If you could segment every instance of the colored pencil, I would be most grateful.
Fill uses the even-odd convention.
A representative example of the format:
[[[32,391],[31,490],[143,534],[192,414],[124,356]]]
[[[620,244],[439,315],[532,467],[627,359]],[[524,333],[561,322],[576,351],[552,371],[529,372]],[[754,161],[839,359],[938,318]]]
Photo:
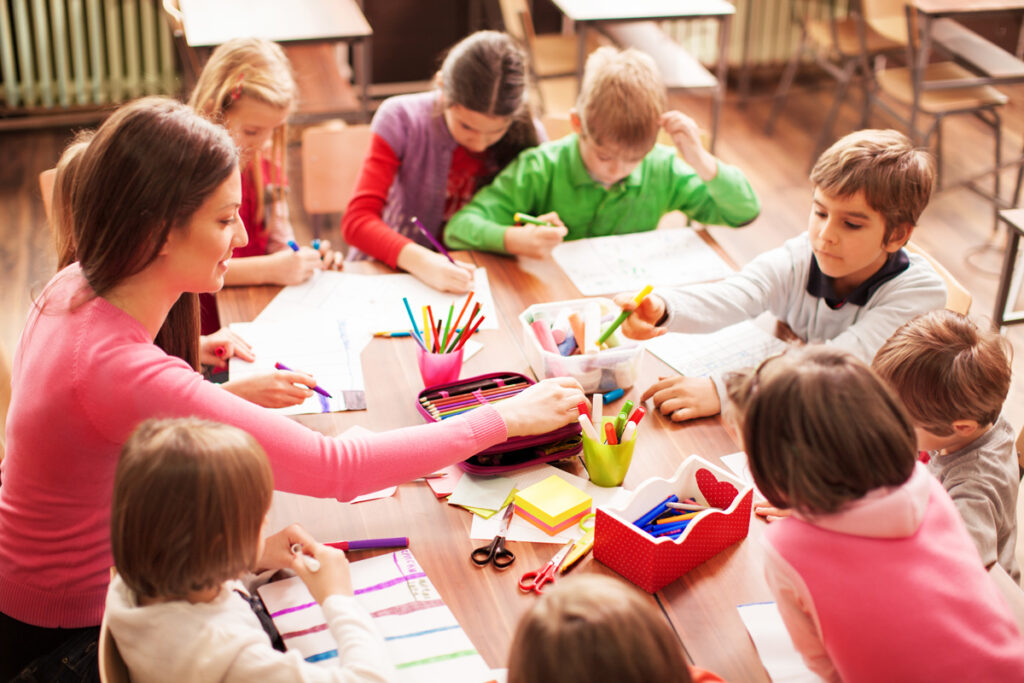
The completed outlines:
[[[455,346],[454,350],[456,351],[462,348],[471,336],[478,330],[485,318],[485,316],[481,316],[477,321],[477,323],[472,327],[468,333],[463,335],[461,341]]]

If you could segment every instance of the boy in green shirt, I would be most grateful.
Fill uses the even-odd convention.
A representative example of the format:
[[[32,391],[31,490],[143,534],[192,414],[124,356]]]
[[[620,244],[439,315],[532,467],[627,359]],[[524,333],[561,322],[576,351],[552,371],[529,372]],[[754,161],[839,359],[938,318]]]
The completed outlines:
[[[574,134],[524,151],[447,223],[444,238],[450,248],[484,250],[543,258],[563,240],[654,230],[663,214],[678,209],[696,222],[737,227],[750,223],[759,214],[759,203],[745,176],[737,168],[722,163],[702,147],[698,126],[678,110],[665,112],[666,94],[652,58],[642,52],[603,47],[588,58],[577,106],[569,115]],[[514,213],[540,214],[546,225],[513,226]],[[675,147],[654,144],[661,127],[672,137]]]

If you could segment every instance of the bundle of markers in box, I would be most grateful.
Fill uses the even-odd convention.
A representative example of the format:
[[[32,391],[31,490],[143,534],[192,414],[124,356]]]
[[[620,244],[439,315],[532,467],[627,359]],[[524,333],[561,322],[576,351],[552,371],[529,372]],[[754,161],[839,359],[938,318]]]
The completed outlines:
[[[603,443],[609,445],[616,445],[629,442],[634,439],[640,422],[646,413],[646,409],[642,405],[634,407],[634,402],[627,399],[613,421],[603,422],[603,394],[594,393],[592,400],[592,413],[587,408],[586,403],[582,402],[578,405],[579,415],[578,420],[585,435],[596,443]],[[600,433],[596,426],[604,423]]]
[[[682,534],[690,523],[701,513],[712,508],[697,502],[695,498],[688,498],[682,501],[674,493],[635,521],[634,525],[656,538],[666,537],[676,538]]]
[[[546,351],[564,356],[569,356],[595,352],[619,345],[618,339],[613,335],[631,313],[622,310],[616,318],[606,320],[601,317],[598,308],[594,306],[583,314],[569,309],[560,310],[551,321],[540,312],[533,314],[527,313],[526,322],[532,329],[541,348]],[[633,299],[637,305],[651,292],[652,288],[649,284]],[[610,320],[609,324],[603,325]]]
[[[459,326],[473,296],[471,290],[453,324],[454,304],[450,305],[447,318],[435,317],[431,306],[422,306],[423,332],[420,331],[407,298],[403,297],[403,301],[412,326],[412,336],[427,353],[451,353],[459,350],[476,331],[486,316],[476,317],[482,308],[480,302],[476,303],[464,325],[460,328]]]
[[[495,403],[511,398],[530,386],[530,382],[524,381],[501,383],[490,382],[479,387],[467,386],[465,390],[451,389],[430,393],[420,397],[419,401],[424,410],[436,420],[441,420],[456,416],[487,403]]]

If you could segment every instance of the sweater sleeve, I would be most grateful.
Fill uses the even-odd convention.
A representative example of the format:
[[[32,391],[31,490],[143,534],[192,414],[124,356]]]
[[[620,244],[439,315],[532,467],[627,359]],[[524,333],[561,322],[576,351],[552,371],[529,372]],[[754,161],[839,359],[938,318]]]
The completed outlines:
[[[708,225],[726,225],[732,227],[741,227],[751,222],[759,215],[760,207],[758,199],[744,174],[737,167],[718,162],[718,170],[715,177],[706,182],[684,161],[677,156],[672,156],[671,161],[672,192],[669,210],[678,209],[695,221]]]
[[[832,682],[840,682],[839,675],[825,649],[813,601],[805,584],[799,575],[771,544],[766,538],[764,543],[765,549],[765,575],[783,621],[795,647],[809,668],[823,679]]]
[[[397,267],[398,254],[411,240],[395,231],[383,221],[382,216],[390,188],[395,180],[401,162],[387,141],[377,134],[373,134],[370,147],[362,167],[352,196],[342,219],[341,232],[346,243],[373,257],[386,263],[393,268]]]
[[[527,151],[521,154],[495,177],[492,183],[478,191],[471,201],[449,220],[445,229],[444,238],[446,245],[454,249],[472,249],[506,253],[504,241],[505,231],[513,225],[513,216],[515,212],[537,213],[544,186],[549,175],[540,156]]]
[[[984,483],[966,478],[948,476],[942,482],[953,501],[971,537],[978,549],[984,566],[988,568],[998,560],[997,523],[997,509],[994,501],[983,489]]]

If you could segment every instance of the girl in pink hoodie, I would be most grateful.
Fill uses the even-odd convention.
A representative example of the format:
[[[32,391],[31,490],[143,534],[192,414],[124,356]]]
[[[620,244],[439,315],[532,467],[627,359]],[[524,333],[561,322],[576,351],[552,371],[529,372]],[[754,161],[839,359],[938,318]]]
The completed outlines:
[[[979,681],[1024,681],[1024,642],[1006,602],[986,572],[977,551],[945,490],[916,460],[914,427],[894,394],[862,363],[849,353],[822,346],[796,348],[762,363],[755,371],[734,374],[726,379],[732,413],[740,427],[755,484],[772,505],[794,513],[766,529],[766,576],[793,641],[810,668],[828,681],[928,681],[961,678]]]

